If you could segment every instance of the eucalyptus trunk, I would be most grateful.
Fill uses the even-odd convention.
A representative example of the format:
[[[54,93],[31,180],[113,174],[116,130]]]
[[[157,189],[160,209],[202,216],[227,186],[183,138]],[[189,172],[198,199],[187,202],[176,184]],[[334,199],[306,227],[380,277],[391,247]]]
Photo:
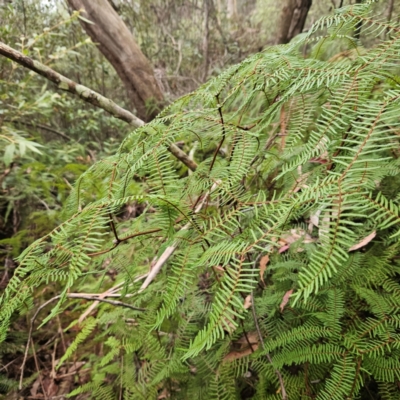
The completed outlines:
[[[145,56],[136,42],[132,34],[114,9],[107,0],[68,0],[69,6],[75,10],[82,10],[82,16],[92,22],[91,24],[81,20],[82,25],[85,31],[97,45],[101,52],[115,69],[127,90],[129,98],[136,109],[136,113],[138,117],[145,121],[149,121],[155,117],[162,108],[164,101],[163,94],[155,78],[153,69],[149,61]]]
[[[276,44],[284,44],[289,43],[291,39],[303,31],[303,30],[307,16],[312,4],[312,0],[286,0],[283,6],[281,13],[279,25],[279,29]]]

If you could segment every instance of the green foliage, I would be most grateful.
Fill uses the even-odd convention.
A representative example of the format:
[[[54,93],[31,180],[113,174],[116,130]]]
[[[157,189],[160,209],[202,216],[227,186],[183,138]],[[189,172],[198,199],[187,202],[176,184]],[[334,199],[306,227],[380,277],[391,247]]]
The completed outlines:
[[[0,64],[0,259],[3,289],[14,268],[12,259],[35,240],[46,234],[60,222],[59,213],[73,183],[100,154],[109,154],[115,152],[118,134],[122,137],[126,129],[121,121],[108,119],[105,112],[82,106],[81,101],[70,97],[65,93],[56,93],[51,84],[47,84],[43,78],[1,56]],[[36,1],[28,2],[16,1],[6,6],[0,5],[0,38],[21,52],[70,75],[72,57],[79,57],[84,54],[90,69],[90,80],[80,71],[87,65],[83,62],[74,70],[93,87],[98,88],[104,62],[94,62],[91,56],[96,51],[95,47],[81,32],[76,13],[71,16],[58,6]],[[116,86],[110,74],[109,85]],[[102,90],[110,89],[103,81]],[[93,64],[99,67],[93,70]]]
[[[70,396],[88,392],[95,399],[191,398],[206,399],[280,399],[286,390],[289,399],[324,399],[363,398],[367,392],[386,399],[398,398],[400,377],[400,281],[399,112],[400,100],[399,73],[400,27],[374,18],[367,3],[344,8],[316,23],[309,32],[288,45],[270,48],[236,65],[163,111],[156,120],[128,135],[115,155],[98,162],[79,178],[65,208],[65,222],[26,249],[18,258],[19,266],[1,299],[1,337],[5,338],[11,317],[29,307],[35,288],[44,283],[59,282],[64,287],[60,302],[46,321],[65,308],[67,291],[103,292],[113,286],[113,294],[125,303],[145,311],[102,303],[96,316],[83,322],[82,330],[63,358],[70,356],[90,334],[95,342],[104,343],[103,355],[75,353],[91,365],[92,381],[76,389]],[[189,174],[168,154],[168,145],[183,140],[199,164],[195,172]],[[141,290],[143,273],[172,246],[175,250],[151,285]],[[140,210],[132,220],[121,221],[118,217],[126,204],[135,204]],[[380,42],[368,49],[352,37],[356,27],[367,37]],[[107,269],[117,269],[117,283],[107,280]],[[330,53],[335,46],[343,50],[344,42],[348,48],[333,57]],[[302,55],[313,45],[309,59]]]

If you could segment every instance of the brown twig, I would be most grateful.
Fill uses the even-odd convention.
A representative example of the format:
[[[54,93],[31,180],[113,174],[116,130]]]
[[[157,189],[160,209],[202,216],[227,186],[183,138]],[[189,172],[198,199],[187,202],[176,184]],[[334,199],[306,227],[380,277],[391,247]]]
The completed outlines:
[[[112,247],[108,249],[93,253],[89,253],[88,256],[92,257],[104,254],[111,251],[116,248],[119,244],[129,239],[135,238],[135,237],[148,234],[155,233],[161,231],[161,228],[156,228],[148,231],[140,232],[130,235],[127,237],[123,238],[119,238],[116,231],[114,223],[113,223],[111,219],[111,224],[114,234],[115,238],[113,247]]]
[[[100,301],[100,299],[103,299],[112,295],[113,295],[122,288],[125,283],[125,281],[121,282],[115,286],[106,290],[106,291],[95,296],[99,297],[97,299],[97,300],[92,303],[88,308],[79,318],[78,323],[81,324],[86,317],[99,305]],[[86,293],[85,296],[89,295],[90,296],[91,295]]]
[[[155,278],[160,271],[162,267],[168,260],[172,255],[178,246],[178,242],[174,241],[171,245],[167,247],[156,263],[151,270],[145,281],[143,283],[139,291],[139,293],[146,289],[149,285]],[[210,194],[218,187],[221,182],[218,181],[212,185],[211,189],[207,192],[199,203],[196,207],[194,211],[195,214],[200,212],[207,200]],[[188,229],[192,223],[192,221],[190,221],[183,226],[179,232],[181,232]]]
[[[144,125],[146,123],[133,114],[119,106],[111,100],[94,91],[87,87],[77,83],[64,76],[47,66],[23,54],[1,42],[0,43],[0,54],[21,65],[33,71],[51,81],[55,83],[59,89],[69,92],[78,96],[83,100],[108,112],[115,117],[124,121],[137,128]],[[169,145],[168,150],[178,159],[190,169],[193,171],[197,168],[197,164],[192,160],[180,149],[173,143]]]
[[[40,371],[39,365],[32,338],[31,337],[28,343],[27,347],[29,347],[29,343],[30,341],[30,343],[32,347],[32,351],[35,365],[38,375],[38,377],[43,394],[45,400],[48,400],[47,393],[44,388],[42,377]]]
[[[213,168],[217,156],[225,140],[226,136],[226,134],[224,122],[222,111],[222,105],[219,104],[219,98],[217,94],[216,98],[218,103],[217,105],[220,118],[220,122],[222,126],[222,136],[221,140],[216,149],[214,153],[213,157],[209,170],[211,172]]]
[[[20,124],[24,125],[28,127],[37,128],[53,133],[63,138],[68,141],[69,141],[73,140],[70,137],[63,133],[49,126],[37,123],[33,124],[24,121],[16,120],[11,120],[5,119],[4,122],[9,122],[15,124]]]

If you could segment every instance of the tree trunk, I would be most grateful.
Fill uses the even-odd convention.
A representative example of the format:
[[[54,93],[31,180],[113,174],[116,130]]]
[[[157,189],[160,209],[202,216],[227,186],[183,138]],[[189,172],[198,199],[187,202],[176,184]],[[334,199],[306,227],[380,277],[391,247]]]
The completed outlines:
[[[387,18],[388,24],[391,22],[392,16],[394,5],[394,0],[389,0],[389,5],[387,13]]]
[[[354,34],[354,38],[358,40],[360,39],[362,25],[362,21],[361,20],[356,24]],[[355,3],[356,4],[360,4],[364,1],[362,0],[356,0]]]
[[[394,7],[394,0],[389,0],[389,5],[387,13],[387,24],[390,25],[392,18],[393,11]],[[388,26],[386,30],[386,35],[388,35],[390,31],[390,27]]]
[[[203,32],[203,60],[204,58],[203,67],[203,74],[202,81],[206,81],[208,75],[209,65],[209,28],[210,0],[204,0],[203,7],[204,5],[204,9]]]
[[[298,34],[302,32],[310,8],[312,4],[312,0],[286,0],[285,4],[282,9],[280,21],[279,26],[279,30],[276,42],[278,44],[284,44],[289,43],[292,38]]]
[[[75,10],[84,10],[82,14],[83,17],[93,22],[93,24],[85,22],[81,20],[82,25],[86,32],[97,45],[102,53],[114,68],[125,86],[132,104],[136,109],[136,113],[138,117],[145,121],[149,121],[154,118],[162,108],[163,102],[163,95],[154,76],[153,70],[148,60],[141,51],[133,36],[119,16],[112,7],[107,0],[68,0],[69,6]]]
[[[238,14],[237,9],[237,1],[235,0],[227,0],[227,15],[228,19],[237,19]]]

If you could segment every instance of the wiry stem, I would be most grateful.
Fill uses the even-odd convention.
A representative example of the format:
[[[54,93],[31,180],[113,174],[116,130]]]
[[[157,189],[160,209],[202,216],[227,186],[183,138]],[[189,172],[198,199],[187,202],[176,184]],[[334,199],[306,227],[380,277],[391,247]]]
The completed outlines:
[[[39,307],[37,309],[30,321],[30,326],[28,334],[28,338],[25,350],[23,361],[20,368],[21,369],[21,373],[19,385],[19,388],[21,391],[22,387],[24,373],[24,369],[26,362],[28,356],[29,346],[32,341],[32,336],[34,323],[39,312],[49,304],[56,300],[60,299],[63,295],[57,295],[44,303]],[[99,296],[80,294],[82,293],[69,293],[64,296],[70,298],[90,300],[98,302],[104,302],[116,306],[120,306],[132,309],[138,311],[145,311],[145,309],[133,306],[129,304],[120,301],[105,299]]]
[[[264,350],[266,349],[261,330],[260,329],[257,316],[256,313],[254,301],[254,297],[253,290],[251,292],[251,304],[252,314],[255,325],[260,342]],[[279,370],[275,368],[275,374],[277,375],[280,385],[281,391],[281,395],[283,400],[287,400],[288,399],[287,394],[285,387],[283,378]],[[260,253],[254,262],[253,267],[254,270],[256,266],[261,257],[261,253]],[[266,357],[271,365],[273,366],[273,362],[271,357],[269,353],[266,353]]]
[[[162,267],[168,260],[172,255],[178,246],[178,242],[174,241],[171,245],[167,247],[156,263],[151,270],[145,281],[143,283],[139,291],[139,293],[146,289],[149,285],[155,278],[160,271]],[[211,190],[206,193],[202,199],[197,205],[194,211],[195,214],[200,212],[207,200],[209,195],[216,189],[221,182],[217,180],[217,182],[213,184]],[[186,230],[191,226],[192,222],[190,221],[182,227],[180,231]]]

